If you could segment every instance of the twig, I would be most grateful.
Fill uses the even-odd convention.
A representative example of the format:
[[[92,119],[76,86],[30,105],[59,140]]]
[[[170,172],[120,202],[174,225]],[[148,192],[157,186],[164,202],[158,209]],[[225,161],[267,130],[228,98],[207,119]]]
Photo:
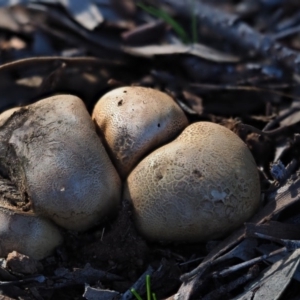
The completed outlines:
[[[191,280],[196,277],[198,278],[202,277],[201,276],[205,271],[206,270],[216,264],[216,261],[214,260],[208,260],[201,263],[201,264],[189,272],[182,275],[181,274],[180,280],[183,282],[187,282],[190,280]]]
[[[290,130],[289,127],[290,126],[285,126],[281,127],[268,131],[262,131],[255,127],[247,124],[241,124],[243,123],[237,125],[238,130],[246,132],[256,133],[259,135],[268,137],[273,138],[275,138],[283,134],[284,134]]]
[[[41,283],[45,282],[46,278],[45,276],[41,275],[37,275],[37,276],[29,278],[21,279],[22,280],[5,281],[0,281],[0,287],[5,286],[14,285],[27,284],[25,283],[37,282]]]
[[[95,67],[101,65],[114,65],[119,66],[123,63],[107,60],[103,60],[95,57],[71,57],[53,56],[49,57],[45,56],[46,57],[35,57],[23,59],[18,60],[1,65],[0,66],[0,72],[11,72],[22,68],[38,66],[44,66],[50,63],[57,62],[64,63],[68,66],[76,66]]]
[[[243,91],[260,92],[268,93],[288,98],[298,100],[299,102],[300,98],[300,97],[296,95],[286,93],[271,89],[267,88],[263,88],[247,85],[235,85],[225,84],[221,85],[200,83],[193,83],[189,84],[190,87],[196,89],[210,90],[214,91],[214,90],[218,91],[227,90],[239,91],[239,90]],[[298,110],[297,108],[296,111]]]
[[[282,121],[291,115],[299,111],[300,109],[299,107],[291,107],[291,108],[287,110],[284,114],[280,115],[274,119],[269,122],[263,129],[263,131],[271,130],[272,128],[276,126]]]
[[[198,26],[207,27],[218,36],[221,36],[226,39],[231,43],[246,51],[250,54],[251,53],[271,59],[275,62],[277,62],[294,71],[295,73],[300,74],[300,53],[290,49],[276,42],[272,37],[260,34],[245,23],[240,21],[238,16],[221,11],[211,6],[198,1],[197,1],[194,8],[194,12],[197,18]],[[185,1],[171,0],[161,0],[160,3],[170,5],[179,14],[186,18],[190,18],[190,10],[188,5],[186,5]]]
[[[299,33],[300,29],[300,27],[298,24],[297,26],[290,28],[289,28],[278,33],[272,34],[272,38],[275,40],[277,40],[285,38],[291,35],[293,35]]]
[[[284,247],[267,254],[261,256],[242,263],[226,268],[225,269],[221,271],[217,271],[212,274],[212,277],[216,278],[220,277],[224,277],[227,276],[232,273],[240,270],[243,268],[248,267],[276,255],[285,253],[289,251],[291,249],[287,249],[287,247]]]
[[[282,239],[267,235],[259,233],[254,233],[253,236],[262,239],[264,239],[278,243],[284,246],[285,246],[286,249],[290,251],[292,250],[299,249],[300,247],[300,240],[294,240]]]
[[[238,287],[244,284],[248,281],[256,277],[259,273],[259,268],[256,264],[250,268],[248,272],[242,276],[239,277],[235,280],[227,284],[223,285],[217,289],[211,292],[201,299],[204,300],[211,300],[218,299],[223,296],[227,294]]]
[[[202,256],[204,257],[200,257],[193,259],[190,260],[179,264],[181,266],[196,262],[197,262],[204,259],[206,257]]]

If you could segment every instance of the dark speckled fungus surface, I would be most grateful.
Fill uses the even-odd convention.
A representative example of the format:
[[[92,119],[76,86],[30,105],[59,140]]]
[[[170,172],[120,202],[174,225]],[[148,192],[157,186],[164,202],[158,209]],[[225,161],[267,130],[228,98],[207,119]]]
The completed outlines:
[[[178,138],[153,152],[140,162],[127,179],[124,197],[132,202],[134,209],[134,215],[137,227],[144,236],[153,240],[180,241],[202,241],[219,237],[238,227],[251,216],[259,206],[260,192],[259,179],[256,165],[251,153],[241,139],[229,130],[217,124],[205,122],[199,122],[188,126]]]
[[[106,94],[98,101],[93,112],[93,118],[100,129],[100,134],[102,134],[108,146],[108,149],[120,175],[124,178],[126,178],[135,165],[147,154],[153,150],[174,138],[188,125],[188,121],[182,110],[172,98],[163,92],[154,89],[142,87],[122,87],[111,91]]]

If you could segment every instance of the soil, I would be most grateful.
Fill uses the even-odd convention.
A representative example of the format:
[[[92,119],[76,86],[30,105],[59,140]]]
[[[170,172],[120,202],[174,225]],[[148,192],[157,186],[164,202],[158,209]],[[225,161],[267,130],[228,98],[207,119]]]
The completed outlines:
[[[206,252],[203,244],[191,245],[173,245],[175,244],[164,245],[160,243],[150,243],[144,240],[137,232],[131,218],[131,209],[128,203],[124,202],[119,212],[118,217],[106,223],[104,228],[101,226],[85,233],[80,234],[75,232],[65,232],[65,240],[64,245],[57,250],[55,255],[42,261],[44,269],[43,274],[51,277],[58,268],[67,268],[73,270],[77,268],[84,268],[87,264],[93,268],[120,276],[119,280],[96,281],[88,282],[93,286],[117,291],[124,294],[138,279],[145,271],[149,265],[155,270],[163,266],[163,271],[161,277],[152,276],[152,288],[159,299],[167,297],[176,292],[180,285],[179,275],[188,268],[179,266],[179,264],[185,262],[187,258],[192,258],[203,256]],[[57,284],[56,279],[52,282],[48,282],[46,287],[39,287],[38,290],[44,299],[80,299],[83,292],[83,287],[76,285],[67,286],[59,289],[55,288]],[[198,264],[190,263],[189,268]]]

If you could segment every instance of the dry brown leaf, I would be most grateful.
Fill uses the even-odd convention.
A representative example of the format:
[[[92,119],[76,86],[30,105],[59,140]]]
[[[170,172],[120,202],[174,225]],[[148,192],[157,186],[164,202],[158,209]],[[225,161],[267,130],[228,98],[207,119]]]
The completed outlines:
[[[139,47],[130,47],[122,46],[122,50],[130,54],[138,56],[151,57],[155,55],[159,55],[182,54],[189,54],[200,57],[204,59],[216,62],[233,62],[231,63],[237,62],[240,60],[237,56],[226,54],[214,49],[201,44],[184,45],[182,44],[176,44],[172,45],[154,45]]]

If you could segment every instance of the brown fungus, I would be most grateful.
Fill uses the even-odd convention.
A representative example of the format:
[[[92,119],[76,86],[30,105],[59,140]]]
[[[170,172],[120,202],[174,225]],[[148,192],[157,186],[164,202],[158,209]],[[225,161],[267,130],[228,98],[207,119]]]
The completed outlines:
[[[121,184],[120,179],[95,131],[95,127],[83,103],[79,98],[69,95],[58,95],[37,102],[24,108],[20,108],[4,118],[0,131],[0,165],[2,170],[16,186],[23,198],[24,206],[39,215],[50,219],[62,227],[73,230],[84,231],[102,220],[109,214],[116,212],[120,199]]]
[[[154,89],[142,87],[122,87],[113,90],[104,95],[97,103],[94,109],[92,117],[99,127],[99,131],[103,136],[115,164],[120,175],[124,178],[128,175],[135,165],[147,154],[153,150],[174,138],[188,125],[188,121],[183,112],[177,104],[171,97],[164,93]]]
[[[41,259],[51,254],[56,247],[62,243],[63,239],[58,227],[50,221],[31,212],[22,212],[22,195],[10,181],[6,179],[0,178],[0,257],[6,257],[11,251],[15,250],[21,253],[37,259]]]
[[[53,250],[62,243],[63,239],[57,227],[53,223],[46,219],[34,214],[17,212],[16,210],[11,210],[1,207],[0,208],[0,257],[4,257],[14,250],[38,260],[52,254]]]
[[[247,147],[239,137],[226,128],[216,124],[207,122],[198,122],[187,127],[178,138],[153,152],[138,164],[128,177],[125,187],[124,198],[129,199],[133,205],[135,222],[138,229],[145,237],[154,240],[177,241],[203,241],[220,237],[238,227],[250,217],[259,206],[260,192],[259,178],[255,162]]]

